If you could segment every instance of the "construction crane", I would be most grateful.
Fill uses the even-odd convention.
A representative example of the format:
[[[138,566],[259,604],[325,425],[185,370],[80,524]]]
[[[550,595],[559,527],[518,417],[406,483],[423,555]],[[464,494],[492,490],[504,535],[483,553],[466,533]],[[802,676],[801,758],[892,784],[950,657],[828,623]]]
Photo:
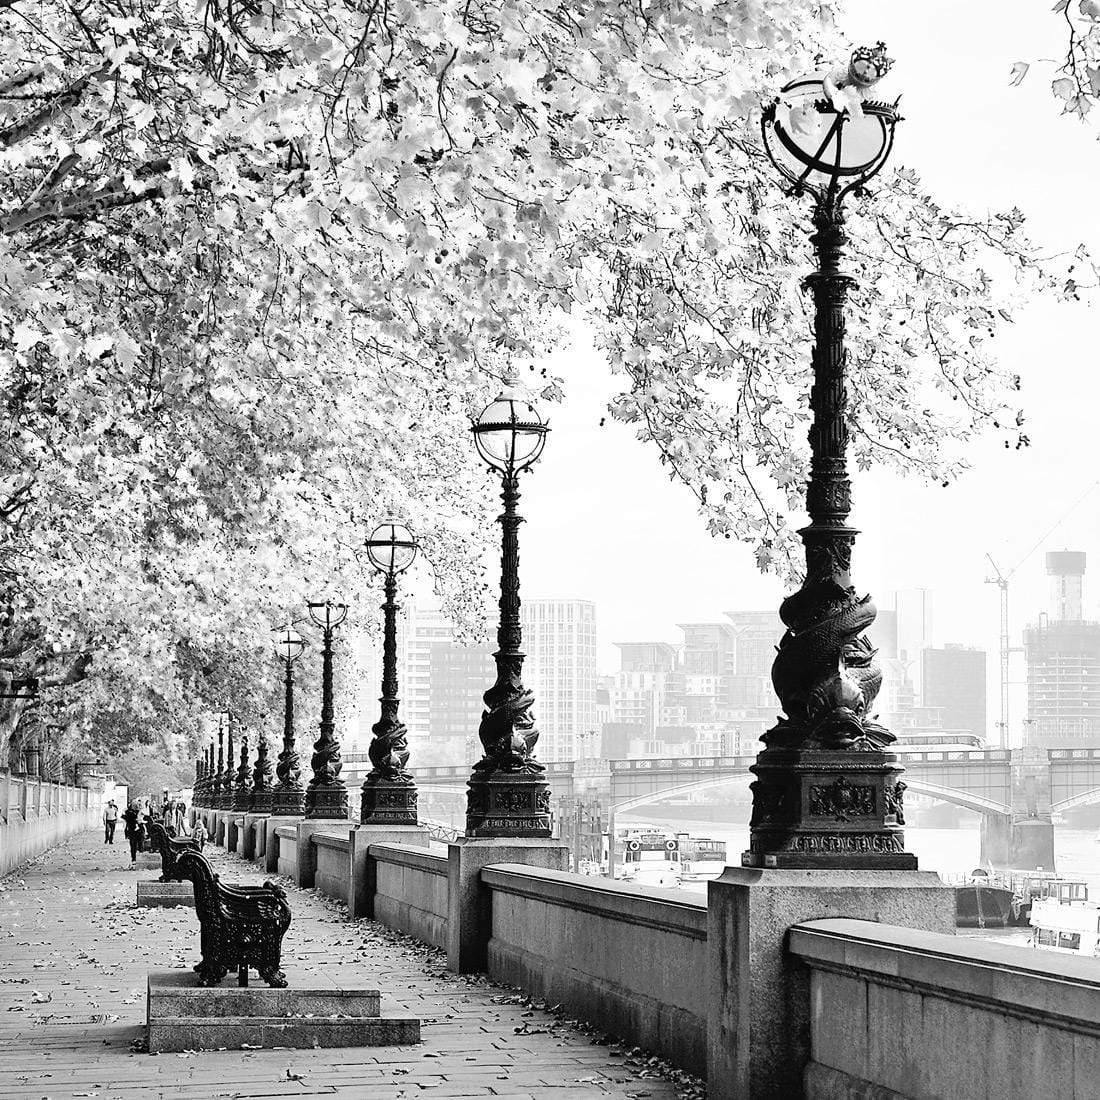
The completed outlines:
[[[1014,574],[1100,484],[1098,479],[1090,485],[1007,573],[1003,573],[990,554],[985,554],[995,575],[986,578],[985,583],[998,585],[1000,592],[1000,719],[997,724],[1001,732],[1000,747],[1009,749],[1009,669],[1011,653],[1009,623],[1009,581]]]
[[[1007,575],[1003,574],[991,555],[987,552],[986,557],[992,567],[994,573],[994,577],[987,577],[985,583],[998,585],[1000,592],[1000,720],[998,724],[1000,731],[1000,748],[1008,748],[1010,639],[1009,635],[1009,604],[1008,600],[1009,580],[1016,567]]]

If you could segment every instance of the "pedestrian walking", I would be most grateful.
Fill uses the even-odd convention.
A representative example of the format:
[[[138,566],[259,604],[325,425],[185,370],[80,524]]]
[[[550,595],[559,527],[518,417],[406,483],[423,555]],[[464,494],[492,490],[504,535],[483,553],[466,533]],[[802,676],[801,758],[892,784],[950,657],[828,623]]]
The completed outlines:
[[[204,822],[201,817],[196,817],[195,823],[192,832],[192,837],[196,842],[200,852],[203,850],[207,834]]]
[[[108,800],[104,810],[103,819],[105,831],[104,844],[113,844],[115,830],[119,814],[117,804],[112,800]]]
[[[145,833],[143,816],[137,803],[130,804],[122,816],[125,825],[124,834],[129,842],[131,858],[131,865],[136,864],[136,856],[142,845]]]

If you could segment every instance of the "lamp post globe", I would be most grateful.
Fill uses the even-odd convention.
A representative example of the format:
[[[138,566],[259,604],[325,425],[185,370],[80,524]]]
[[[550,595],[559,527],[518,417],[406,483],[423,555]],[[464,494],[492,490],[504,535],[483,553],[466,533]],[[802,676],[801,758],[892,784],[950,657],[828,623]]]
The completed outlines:
[[[397,574],[404,572],[412,565],[418,550],[418,543],[405,525],[393,522],[388,522],[378,525],[366,543],[368,557],[374,567],[381,572]]]
[[[810,473],[806,497],[810,523],[799,532],[805,546],[806,572],[801,588],[783,601],[779,614],[787,629],[777,649],[771,677],[785,715],[762,738],[765,746],[755,761],[749,847],[741,861],[749,867],[911,870],[918,864],[904,848],[901,767],[888,747],[896,738],[874,719],[872,707],[883,678],[866,632],[877,615],[870,597],[858,595],[849,574],[856,530],[848,525],[852,492],[846,464],[848,435],[844,306],[854,280],[841,270],[845,243],[844,201],[884,167],[893,143],[897,106],[870,98],[875,85],[892,65],[882,43],[855,50],[847,67],[790,82],[763,114],[763,147],[794,196],[812,195],[816,270],[804,280],[815,305]]]
[[[346,619],[347,605],[327,600],[307,603],[310,619],[322,630],[323,641],[322,656],[322,703],[319,739],[315,742],[311,762],[312,776],[306,789],[304,800],[304,814],[307,819],[331,819],[348,820],[348,806],[347,789],[339,774],[342,767],[339,743],[334,734],[332,644],[334,631]]]
[[[482,411],[471,427],[479,456],[492,468],[502,473],[517,473],[530,467],[541,455],[549,428],[532,404],[506,390]]]
[[[293,665],[305,649],[306,642],[296,630],[289,626],[283,630],[276,632],[274,646],[277,655],[284,665],[284,725],[281,751],[278,755],[275,771],[276,781],[271,798],[271,812],[278,816],[300,816],[303,812],[304,793],[301,781],[301,765],[295,742],[293,693],[294,695]]]
[[[368,752],[372,767],[362,786],[360,822],[367,825],[417,826],[417,791],[412,777],[407,768],[409,753],[406,728],[400,720],[396,659],[397,576],[411,566],[418,548],[415,538],[404,525],[390,521],[377,526],[366,543],[368,556],[373,566],[383,574],[385,598],[382,608],[384,614],[382,691],[380,719],[372,727],[372,739]]]
[[[503,512],[498,518],[502,528],[501,585],[496,681],[483,697],[486,708],[478,731],[484,755],[473,767],[467,790],[466,837],[517,837],[544,838],[550,836],[550,790],[533,752],[539,736],[531,709],[535,698],[522,682],[523,651],[520,615],[518,529],[519,474],[536,463],[544,448],[549,427],[530,403],[508,390],[487,406],[471,426],[479,456],[502,477]]]
[[[897,105],[867,98],[866,94],[891,65],[880,42],[873,50],[857,50],[849,69],[866,74],[861,85],[849,75],[817,74],[789,82],[762,114],[762,135],[768,159],[789,182],[792,195],[812,194],[818,202],[832,202],[839,206],[848,194],[861,188],[884,167],[892,149],[898,116]]]

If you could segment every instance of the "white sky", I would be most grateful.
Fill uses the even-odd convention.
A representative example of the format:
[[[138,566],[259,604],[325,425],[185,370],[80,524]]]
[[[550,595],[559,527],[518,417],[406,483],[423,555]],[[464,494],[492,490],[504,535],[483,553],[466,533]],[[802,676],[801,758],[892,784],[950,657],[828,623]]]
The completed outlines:
[[[1044,302],[1028,308],[1001,341],[1002,361],[1020,374],[1032,448],[1017,452],[979,444],[971,453],[973,472],[948,490],[877,474],[854,476],[854,524],[863,529],[853,562],[856,583],[886,607],[895,588],[921,586],[934,590],[936,640],[981,645],[990,651],[990,721],[996,718],[997,591],[985,583],[987,550],[1006,568],[1016,564],[1100,474],[1096,343],[1100,314],[1095,307]],[[553,364],[568,381],[567,402],[550,416],[553,430],[539,467],[525,480],[521,558],[523,593],[529,597],[581,597],[597,601],[602,672],[618,668],[615,640],[680,640],[677,622],[719,619],[724,610],[775,608],[783,595],[776,580],[759,576],[747,546],[708,537],[688,491],[666,481],[653,449],[639,444],[624,425],[598,426],[616,382],[582,334]],[[894,160],[917,170],[942,201],[977,208],[1018,206],[1026,213],[1032,237],[1056,252],[1084,240],[1100,254],[1098,129],[1060,115],[1049,90],[1052,66],[1035,66],[1020,88],[1007,85],[1013,61],[1058,56],[1059,22],[1046,2],[1003,0],[996,4],[937,0],[852,0],[844,27],[856,43],[884,39],[897,63],[890,82],[903,92],[904,123],[899,127]],[[1100,488],[1017,571],[1011,591],[1014,640],[1047,600],[1042,550],[1068,547],[1089,552],[1085,614],[1100,619]],[[1017,691],[1012,725],[1018,729],[1023,696]]]

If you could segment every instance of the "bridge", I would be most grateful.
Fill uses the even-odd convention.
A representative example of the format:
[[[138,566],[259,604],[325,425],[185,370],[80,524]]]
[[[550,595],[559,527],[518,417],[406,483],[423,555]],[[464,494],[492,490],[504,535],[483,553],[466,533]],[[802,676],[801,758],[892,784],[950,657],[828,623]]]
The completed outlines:
[[[1100,748],[988,750],[976,749],[911,750],[901,747],[897,752],[905,769],[904,780],[911,792],[964,808],[982,815],[982,858],[1000,866],[1053,866],[1052,815],[1100,802]],[[698,792],[749,779],[755,756],[721,756],[717,757],[679,757],[551,762],[545,764],[553,799],[587,794],[604,802],[611,816],[668,799],[682,799]],[[452,798],[464,795],[469,766],[413,768],[419,789],[425,794]],[[360,780],[370,767],[365,754],[348,753],[344,773],[350,783]]]

